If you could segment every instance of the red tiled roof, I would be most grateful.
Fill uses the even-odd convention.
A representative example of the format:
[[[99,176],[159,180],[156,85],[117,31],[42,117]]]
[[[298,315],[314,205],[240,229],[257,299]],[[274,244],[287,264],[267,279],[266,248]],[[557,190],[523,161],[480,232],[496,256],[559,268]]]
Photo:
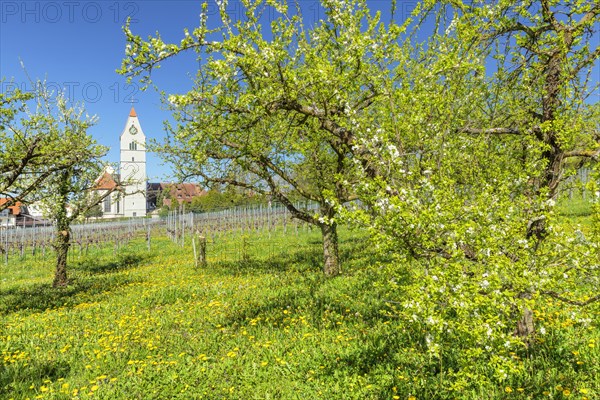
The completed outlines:
[[[132,107],[129,114],[130,117],[137,117],[136,111],[135,110],[133,106]]]
[[[202,191],[198,185],[191,183],[181,183],[177,184],[171,185],[170,189],[170,193],[174,198],[181,194],[181,198],[187,199],[191,199],[193,197],[199,196],[203,194]]]
[[[184,202],[190,203],[194,197],[200,197],[208,193],[197,184],[191,183],[148,183],[148,190],[156,193],[168,191],[169,197],[176,200],[180,204]],[[163,198],[163,205],[170,206],[171,202],[170,198]]]
[[[117,184],[114,179],[112,175],[105,171],[102,176],[98,179],[96,185],[96,189],[100,189],[109,190],[115,189],[117,186]]]
[[[10,209],[10,214],[15,215],[19,215],[21,212],[21,207],[22,203],[17,201],[14,205],[8,207],[9,211]],[[9,202],[11,199],[7,198],[0,198],[0,206],[5,204]]]

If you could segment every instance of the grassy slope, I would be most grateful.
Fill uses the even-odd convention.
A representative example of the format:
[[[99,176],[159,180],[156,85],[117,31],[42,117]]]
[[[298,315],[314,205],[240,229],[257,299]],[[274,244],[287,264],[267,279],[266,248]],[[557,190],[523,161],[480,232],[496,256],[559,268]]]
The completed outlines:
[[[0,314],[3,323],[0,327],[0,398],[39,398],[164,399],[168,398],[297,399],[380,399],[435,398],[446,392],[445,398],[506,398],[505,382],[464,392],[450,390],[454,383],[423,350],[421,329],[401,325],[386,311],[386,270],[379,268],[359,234],[343,233],[342,246],[345,269],[343,277],[325,280],[320,271],[319,237],[315,233],[302,232],[298,235],[275,235],[270,239],[253,236],[243,240],[220,238],[209,249],[209,266],[205,269],[194,269],[189,246],[183,250],[165,239],[155,240],[149,253],[140,241],[115,258],[110,250],[72,265],[73,286],[63,291],[50,290],[52,267],[22,262],[1,267]],[[513,398],[538,398],[545,391],[560,399],[567,392],[571,398],[593,398],[598,388],[598,320],[586,327],[569,318],[570,308],[550,302],[544,305],[545,318],[556,327],[535,355],[514,356],[522,372],[511,381]]]

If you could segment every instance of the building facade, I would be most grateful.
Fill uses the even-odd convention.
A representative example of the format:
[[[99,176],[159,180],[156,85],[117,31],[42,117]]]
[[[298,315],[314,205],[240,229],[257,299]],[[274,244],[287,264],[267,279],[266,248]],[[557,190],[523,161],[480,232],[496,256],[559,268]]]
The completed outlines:
[[[146,192],[147,184],[146,159],[146,139],[134,108],[132,107],[124,129],[120,136],[120,183],[123,189],[122,206],[120,210],[123,217],[145,217],[147,210]]]
[[[106,167],[102,175],[96,180],[95,189],[100,197],[104,197],[103,201],[99,204],[103,219],[104,218],[114,218],[123,216],[122,209],[122,192],[118,183],[120,179],[118,174],[116,174],[112,167]],[[108,191],[112,193],[106,196],[105,196]]]
[[[144,217],[156,209],[165,205],[169,206],[171,199],[175,199],[181,204],[185,202],[189,203],[193,197],[200,196],[206,194],[198,185],[190,183],[148,183],[146,165],[146,138],[134,108],[132,107],[123,130],[120,136],[120,160],[118,173],[108,166],[96,181],[95,189],[100,196],[110,191],[110,195],[106,196],[99,205],[102,212],[102,218],[135,217]]]

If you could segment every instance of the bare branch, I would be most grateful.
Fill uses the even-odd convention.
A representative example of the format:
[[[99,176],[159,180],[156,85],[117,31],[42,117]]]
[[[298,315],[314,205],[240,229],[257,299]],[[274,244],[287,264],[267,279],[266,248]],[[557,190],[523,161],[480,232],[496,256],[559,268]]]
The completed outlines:
[[[473,128],[462,128],[457,131],[460,133],[477,134],[500,135],[522,135],[523,132],[521,130],[512,128],[491,128],[487,129]]]
[[[587,57],[582,60],[576,65],[571,73],[573,75],[575,75],[584,68],[593,65],[596,60],[600,58],[600,46],[598,46],[594,51],[590,53]]]
[[[600,155],[600,149],[594,151],[590,150],[578,150],[566,152],[563,156],[564,158],[573,157],[581,157],[590,158],[596,160],[598,160]]]
[[[592,303],[597,301],[600,300],[600,295],[597,295],[588,299],[584,301],[578,301],[569,299],[564,297],[553,291],[544,291],[540,293],[551,297],[561,301],[572,305],[581,306],[585,306]]]

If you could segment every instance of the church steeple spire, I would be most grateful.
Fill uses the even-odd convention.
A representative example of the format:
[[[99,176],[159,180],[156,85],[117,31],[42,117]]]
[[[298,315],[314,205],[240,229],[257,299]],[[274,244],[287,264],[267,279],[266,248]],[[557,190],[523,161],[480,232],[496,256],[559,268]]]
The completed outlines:
[[[140,217],[146,215],[146,182],[147,178],[146,171],[146,138],[144,134],[135,110],[132,104],[128,118],[120,138],[120,173],[121,181],[124,186],[123,211],[123,216],[128,217]]]

